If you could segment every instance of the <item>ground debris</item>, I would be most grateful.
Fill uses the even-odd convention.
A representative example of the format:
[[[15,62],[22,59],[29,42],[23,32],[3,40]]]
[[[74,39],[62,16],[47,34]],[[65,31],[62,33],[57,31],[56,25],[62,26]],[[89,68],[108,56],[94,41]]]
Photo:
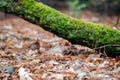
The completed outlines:
[[[0,21],[0,80],[119,80],[120,78],[120,59],[119,57],[115,58],[110,58],[106,56],[102,57],[100,53],[99,55],[96,51],[86,47],[78,45],[73,45],[69,42],[68,41],[58,37],[55,35],[46,31],[41,28],[37,26],[27,22],[19,18],[12,18],[6,20]]]

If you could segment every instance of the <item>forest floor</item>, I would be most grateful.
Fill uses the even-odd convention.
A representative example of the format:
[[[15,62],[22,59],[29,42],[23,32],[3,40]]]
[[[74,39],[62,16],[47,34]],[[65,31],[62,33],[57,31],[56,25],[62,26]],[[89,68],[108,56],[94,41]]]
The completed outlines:
[[[84,46],[76,45],[71,44],[70,42],[51,33],[34,24],[28,22],[20,18],[13,15],[6,15],[2,13],[0,13],[1,18],[0,21],[0,80],[112,80],[110,79],[116,80],[120,80],[120,59],[119,57],[115,58],[111,58],[94,50]]]

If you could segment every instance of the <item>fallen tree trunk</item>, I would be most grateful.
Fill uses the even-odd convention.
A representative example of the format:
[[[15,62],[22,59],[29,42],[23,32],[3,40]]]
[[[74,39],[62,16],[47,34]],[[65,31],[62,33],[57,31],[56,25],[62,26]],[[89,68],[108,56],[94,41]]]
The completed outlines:
[[[19,16],[24,18],[43,27],[43,28],[52,32],[58,35],[59,36],[69,40],[70,41],[74,43],[80,44],[86,46],[93,48],[106,45],[111,45],[120,44],[120,31],[116,30],[114,30],[102,24],[97,24],[89,22],[85,22],[81,20],[74,18],[73,18],[62,13],[41,3],[42,2],[37,2],[34,0],[1,0],[0,2],[0,6],[1,10],[19,15]]]

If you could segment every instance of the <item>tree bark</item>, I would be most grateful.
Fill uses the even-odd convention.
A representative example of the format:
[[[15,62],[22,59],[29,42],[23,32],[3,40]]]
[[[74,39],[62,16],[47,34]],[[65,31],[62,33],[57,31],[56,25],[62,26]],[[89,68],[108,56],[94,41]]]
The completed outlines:
[[[102,24],[97,24],[89,22],[87,22],[71,17],[60,12],[50,7],[45,5],[40,2],[36,2],[35,0],[1,0],[0,2],[1,3],[5,5],[0,5],[0,9],[4,11],[16,14],[21,17],[41,26],[45,29],[50,31],[58,35],[59,36],[64,38],[67,39],[73,43],[82,45],[87,46],[93,48],[100,47],[98,46],[111,45],[119,45],[120,43],[120,31],[118,30],[113,30],[113,29],[106,26]]]

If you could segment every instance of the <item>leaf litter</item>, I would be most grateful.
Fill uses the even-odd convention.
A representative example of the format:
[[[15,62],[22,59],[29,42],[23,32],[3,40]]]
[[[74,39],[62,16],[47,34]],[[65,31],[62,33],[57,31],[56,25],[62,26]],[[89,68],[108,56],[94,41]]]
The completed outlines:
[[[53,34],[44,30],[43,29],[20,18],[13,18],[7,19],[0,21],[0,80],[120,80],[120,57],[115,58],[111,58],[106,56],[102,56],[96,51],[87,47],[82,46],[78,45],[74,45],[67,41],[67,40],[60,38]]]

